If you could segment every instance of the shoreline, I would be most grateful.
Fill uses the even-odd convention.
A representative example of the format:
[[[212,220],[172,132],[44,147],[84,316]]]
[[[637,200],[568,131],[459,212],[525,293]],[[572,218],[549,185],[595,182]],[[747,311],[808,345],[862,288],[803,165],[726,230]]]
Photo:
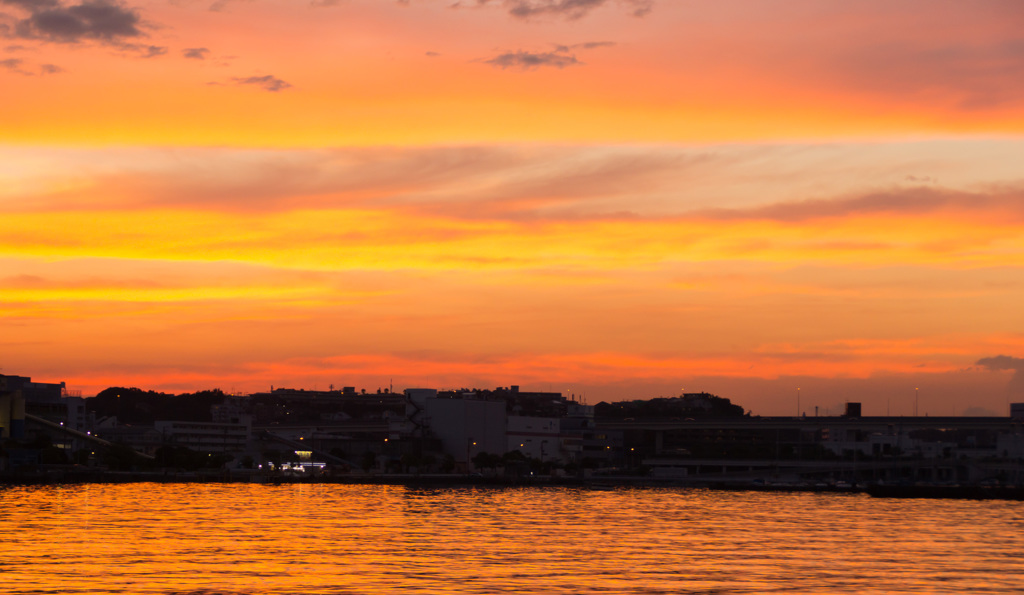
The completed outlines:
[[[290,475],[255,472],[140,472],[51,470],[32,473],[0,473],[0,486],[41,486],[143,483],[204,483],[233,484],[238,483],[274,486],[300,484],[377,485],[393,485],[414,488],[454,488],[575,487],[596,490],[610,490],[632,488],[667,488],[706,489],[720,491],[797,492],[865,494],[878,498],[913,498],[991,500],[1024,500],[1024,486],[938,485],[931,484],[901,485],[872,484],[864,485],[842,485],[734,482],[676,478],[657,478],[633,476],[569,477],[495,477],[459,474],[326,475]]]

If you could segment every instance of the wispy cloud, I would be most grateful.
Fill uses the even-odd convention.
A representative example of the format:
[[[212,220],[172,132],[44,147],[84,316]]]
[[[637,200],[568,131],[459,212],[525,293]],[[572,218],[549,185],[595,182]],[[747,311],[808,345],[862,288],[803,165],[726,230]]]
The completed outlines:
[[[208,10],[212,12],[224,12],[228,5],[234,2],[249,2],[252,0],[217,0],[209,5]]]
[[[1004,188],[983,193],[955,191],[925,187],[915,187],[883,191],[867,192],[859,196],[839,198],[784,202],[747,209],[711,210],[703,212],[709,217],[719,219],[769,220],[787,222],[888,215],[917,216],[956,213],[999,213],[999,217],[1015,220],[1024,220],[1024,191],[1020,188]]]
[[[615,46],[616,42],[606,41],[600,41],[598,42],[588,42],[569,45],[564,45],[556,44],[555,51],[562,52],[568,52],[575,49],[592,49],[602,47],[608,47]]]
[[[546,52],[532,52],[520,50],[501,54],[483,62],[503,69],[514,68],[529,70],[544,66],[550,66],[560,68],[582,64],[574,55],[556,51]]]
[[[188,59],[205,60],[209,54],[210,50],[204,47],[199,47],[197,48],[186,48],[182,50],[182,55]]]
[[[514,68],[525,70],[531,70],[541,67],[549,66],[561,69],[565,67],[584,64],[571,51],[578,49],[592,49],[596,48],[614,46],[616,42],[604,41],[572,44],[554,44],[554,50],[537,52],[524,50],[511,51],[500,54],[483,62],[503,69]]]
[[[0,60],[0,67],[12,72],[27,75],[31,73],[29,73],[23,69],[24,60],[16,58],[7,58],[9,59]]]
[[[588,219],[607,217],[668,218],[683,216],[702,220],[794,223],[878,216],[964,218],[1001,222],[1024,221],[1024,190],[1012,156],[1024,149],[1020,142],[969,142],[929,146],[906,144],[880,152],[875,146],[825,147],[545,147],[471,146],[290,151],[176,150],[173,159],[147,151],[106,151],[87,158],[84,154],[67,155],[59,177],[50,169],[31,169],[43,157],[26,151],[0,152],[0,161],[15,171],[24,171],[21,193],[8,186],[6,200],[0,184],[0,211],[9,212],[43,208],[151,206],[186,206],[242,211],[277,211],[301,205],[318,208],[359,207],[394,207],[469,219],[496,218],[505,220]],[[943,171],[943,186],[905,182],[906,171]],[[249,84],[229,79],[214,84],[235,86],[246,84],[257,90],[274,82],[261,76]],[[973,154],[973,159],[947,165],[947,155]],[[53,189],[31,195],[23,194],[28,188]],[[978,186],[978,175],[997,183]],[[107,188],[102,193],[91,190],[93,183]]]
[[[163,46],[147,45],[133,45],[125,49],[137,50],[143,58],[151,58],[164,55],[169,51],[167,47]]]
[[[271,92],[278,92],[292,87],[291,84],[283,80],[272,75],[265,75],[263,76],[239,77],[235,77],[231,79],[235,84],[242,85],[252,85],[260,87],[265,90]]]
[[[580,19],[596,9],[610,3],[608,0],[476,0],[476,5],[500,4],[511,15],[517,18],[526,20],[545,17],[565,18],[571,20]],[[645,16],[653,9],[654,0],[616,0],[615,4],[623,5],[633,16],[640,17]],[[461,6],[461,2],[456,2],[455,6]]]
[[[0,61],[0,68],[19,74],[27,76],[32,76],[37,73],[29,68],[25,61],[19,58],[9,58]],[[38,74],[46,75],[64,72],[64,69],[54,64],[42,64],[38,66]]]

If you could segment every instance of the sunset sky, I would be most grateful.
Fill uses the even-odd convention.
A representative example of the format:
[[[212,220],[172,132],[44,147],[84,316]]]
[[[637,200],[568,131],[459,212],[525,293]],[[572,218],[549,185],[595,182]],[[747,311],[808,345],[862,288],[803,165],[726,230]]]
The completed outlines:
[[[588,403],[711,391],[762,415],[789,414],[838,412],[845,400],[862,401],[866,415],[912,415],[917,392],[921,414],[1006,415],[1008,401],[1024,401],[1024,2],[1006,1],[648,0],[0,0],[0,372],[60,383],[89,395],[112,385],[176,392],[215,388],[242,393],[278,387],[507,387],[585,394]]]

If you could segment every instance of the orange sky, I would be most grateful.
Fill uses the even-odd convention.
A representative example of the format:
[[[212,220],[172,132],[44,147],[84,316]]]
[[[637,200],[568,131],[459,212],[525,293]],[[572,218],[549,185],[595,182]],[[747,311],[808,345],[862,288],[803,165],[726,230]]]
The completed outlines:
[[[0,0],[0,369],[92,393],[114,384],[177,392],[208,388],[250,392],[274,386],[520,386],[585,394],[590,402],[711,390],[762,414],[794,413],[797,387],[804,411],[837,410],[846,399],[864,401],[867,413],[903,413],[918,387],[924,413],[1005,413],[1007,400],[1024,400],[1024,192],[1019,165],[1024,157],[1024,9],[1015,1],[970,3],[765,1],[707,3],[659,0],[461,0],[220,1]]]

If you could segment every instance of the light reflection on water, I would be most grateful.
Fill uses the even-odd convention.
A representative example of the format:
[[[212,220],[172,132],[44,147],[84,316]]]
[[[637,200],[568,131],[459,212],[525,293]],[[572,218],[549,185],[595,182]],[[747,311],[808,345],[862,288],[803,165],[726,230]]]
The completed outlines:
[[[675,489],[625,489],[610,491],[561,488],[481,489],[419,489],[390,486],[200,484],[97,485],[0,488],[0,591],[14,595],[33,593],[219,594],[438,593],[804,593],[867,592],[1016,593],[1024,586],[1024,502],[887,500],[862,495],[740,492]]]

